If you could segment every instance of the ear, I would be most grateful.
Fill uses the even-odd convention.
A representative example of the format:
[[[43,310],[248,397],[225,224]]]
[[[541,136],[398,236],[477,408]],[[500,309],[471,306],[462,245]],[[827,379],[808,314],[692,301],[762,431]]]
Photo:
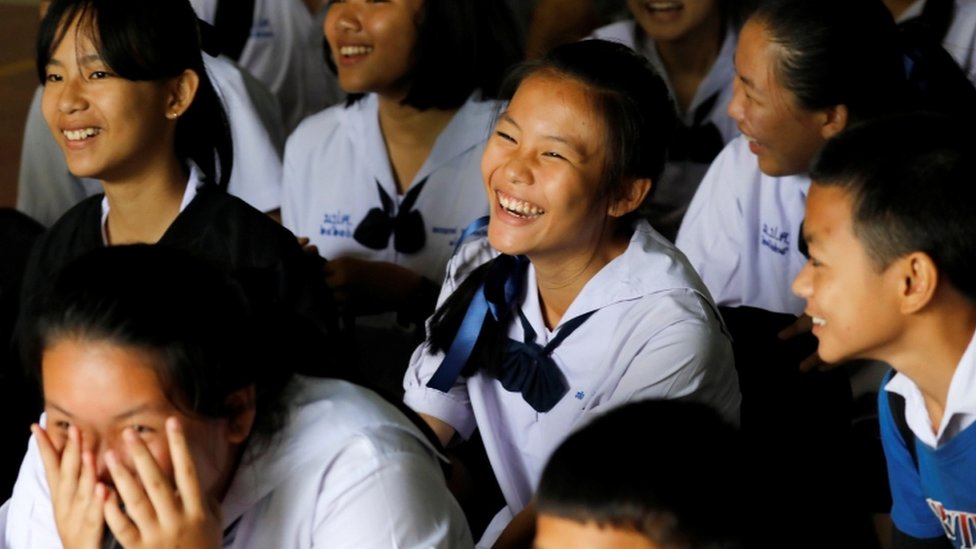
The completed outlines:
[[[846,105],[840,104],[823,110],[823,119],[821,127],[821,134],[824,139],[829,139],[847,127],[849,112]]]
[[[622,196],[611,202],[608,207],[608,214],[612,217],[620,217],[635,210],[641,205],[648,194],[652,186],[652,181],[648,178],[639,178],[631,181]]]
[[[170,88],[168,95],[165,114],[166,118],[173,120],[182,115],[190,106],[198,89],[200,80],[198,75],[194,70],[186,69],[178,76],[170,80],[169,84]]]
[[[254,385],[249,385],[228,395],[225,400],[225,407],[230,412],[227,419],[227,441],[233,444],[243,443],[251,433],[256,415],[256,395]]]
[[[938,269],[930,256],[923,252],[913,252],[906,257],[898,260],[897,273],[900,278],[900,312],[907,315],[917,313],[931,303],[936,293],[939,281]]]

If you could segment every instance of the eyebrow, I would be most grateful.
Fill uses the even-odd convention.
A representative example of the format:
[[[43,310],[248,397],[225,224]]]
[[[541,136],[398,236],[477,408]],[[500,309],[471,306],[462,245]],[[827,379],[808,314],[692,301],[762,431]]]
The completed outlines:
[[[118,414],[111,418],[116,421],[124,420],[143,413],[152,412],[157,412],[162,410],[162,406],[157,404],[145,403]],[[66,409],[47,399],[46,404],[69,418],[73,418],[75,416]]]
[[[95,63],[102,63],[103,59],[101,55],[97,53],[91,53],[78,58],[78,65],[83,66]],[[52,57],[47,61],[47,65],[64,66],[64,63],[53,57]]]
[[[543,135],[542,138],[563,144],[572,149],[580,158],[584,159],[589,157],[586,151],[576,142],[557,135]],[[501,115],[500,119],[511,124],[521,131],[521,127],[506,112]]]

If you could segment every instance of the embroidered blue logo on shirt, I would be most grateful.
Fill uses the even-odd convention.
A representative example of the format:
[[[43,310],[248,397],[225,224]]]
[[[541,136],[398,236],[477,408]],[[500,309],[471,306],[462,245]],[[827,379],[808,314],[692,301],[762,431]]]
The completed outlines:
[[[773,251],[781,255],[786,255],[790,248],[790,233],[787,231],[780,231],[778,226],[772,226],[763,222],[761,234],[761,244],[767,247]]]
[[[584,398],[585,394],[583,391],[579,391],[575,393],[575,398],[579,400],[581,400]]]
[[[274,38],[274,32],[269,19],[264,17],[262,17],[255,22],[251,32],[252,38]]]
[[[345,238],[352,238],[354,230],[350,215],[338,211],[334,213],[327,213],[323,214],[322,223],[319,230],[319,235]]]

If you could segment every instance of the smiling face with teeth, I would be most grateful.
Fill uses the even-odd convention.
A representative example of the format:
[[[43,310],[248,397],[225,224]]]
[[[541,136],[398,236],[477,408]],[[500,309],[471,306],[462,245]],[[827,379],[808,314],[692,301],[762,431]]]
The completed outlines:
[[[375,2],[364,0],[333,0],[329,5],[324,24],[324,32],[335,63],[340,85],[344,91],[351,93],[374,92],[400,100],[409,89],[409,78],[414,65],[414,51],[417,40],[418,19],[424,0],[389,0],[385,2]]]
[[[884,268],[878,267],[854,232],[852,221],[852,202],[849,192],[839,187],[813,184],[807,197],[804,237],[809,247],[809,260],[793,282],[793,293],[807,300],[806,313],[813,318],[813,332],[819,339],[818,354],[826,362],[836,362],[856,358],[885,358],[885,348],[898,338],[901,330],[898,295],[901,278],[894,264]]]
[[[541,71],[527,77],[518,88],[507,108],[500,116],[482,158],[482,173],[491,209],[488,236],[491,243],[498,250],[511,255],[524,254],[537,264],[541,261],[567,264],[612,258],[626,247],[626,239],[621,243],[616,235],[616,218],[635,208],[612,203],[604,189],[603,175],[606,161],[607,135],[603,120],[597,113],[591,91],[578,80],[550,71]]]
[[[722,24],[719,0],[626,0],[631,14],[647,35],[657,42],[666,42],[684,39],[694,39],[702,32],[720,34]]]
[[[137,178],[163,164],[179,163],[174,147],[175,121],[167,118],[166,114],[171,111],[177,87],[175,79],[163,81],[131,81],[116,75],[103,59],[92,38],[97,35],[88,19],[80,25],[77,20],[71,23],[47,63],[41,108],[48,126],[62,150],[71,173],[79,177],[89,177],[111,182]]]

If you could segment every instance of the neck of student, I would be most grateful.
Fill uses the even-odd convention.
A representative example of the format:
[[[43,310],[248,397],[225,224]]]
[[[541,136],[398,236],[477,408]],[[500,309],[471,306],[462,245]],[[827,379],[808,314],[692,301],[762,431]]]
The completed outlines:
[[[655,46],[673,87],[679,107],[683,113],[688,110],[699,86],[709,73],[720,51],[726,30],[722,22],[721,15],[716,11],[694,30],[675,40],[656,41]]]
[[[914,4],[916,0],[883,0],[883,2],[896,20],[913,4]]]
[[[413,183],[415,177],[433,149],[438,137],[451,120],[458,109],[431,109],[421,110],[401,103],[402,97],[387,97],[379,95],[379,124],[399,192],[403,194]]]
[[[953,297],[941,296],[931,307],[919,314],[909,337],[905,337],[887,363],[916,383],[924,398],[933,431],[937,431],[946,406],[950,384],[961,359],[976,331],[976,308],[956,292],[952,291]]]
[[[613,259],[624,253],[629,243],[628,236],[608,228],[594,246],[588,246],[585,252],[580,251],[528,256],[535,270],[541,308],[545,324],[550,331],[558,326],[567,310],[588,282]]]
[[[167,162],[164,168],[145,172],[137,176],[122,179],[104,180],[103,187],[109,206],[107,225],[110,245],[141,243],[157,243],[179,214],[179,209],[186,187],[188,176],[178,159],[174,157],[171,162]]]

